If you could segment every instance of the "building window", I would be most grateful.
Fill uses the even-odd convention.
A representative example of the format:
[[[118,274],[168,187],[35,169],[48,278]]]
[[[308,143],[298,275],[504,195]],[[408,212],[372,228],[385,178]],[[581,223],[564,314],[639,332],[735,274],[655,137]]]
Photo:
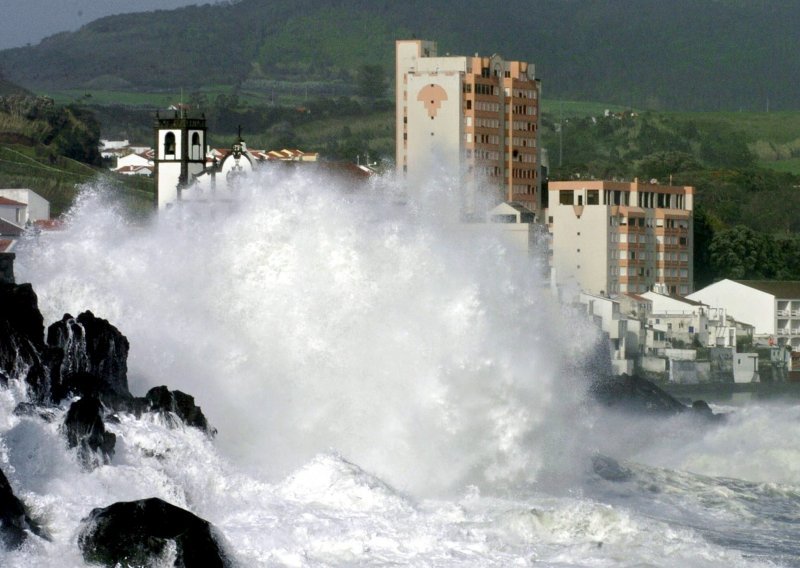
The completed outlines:
[[[559,203],[563,205],[574,205],[574,190],[559,190]]]
[[[599,205],[599,190],[587,190],[587,205]]]
[[[201,149],[200,138],[199,133],[195,132],[192,136],[191,158],[194,160],[201,160]]]
[[[176,140],[174,132],[169,132],[165,135],[164,142],[164,155],[175,155],[176,151]]]

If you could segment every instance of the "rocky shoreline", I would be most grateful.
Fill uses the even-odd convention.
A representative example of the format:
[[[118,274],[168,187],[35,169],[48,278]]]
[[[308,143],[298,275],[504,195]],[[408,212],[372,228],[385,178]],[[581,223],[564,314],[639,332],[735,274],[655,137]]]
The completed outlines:
[[[128,413],[139,418],[148,413],[160,415],[164,422],[173,426],[197,428],[210,437],[216,433],[190,395],[161,386],[152,389],[143,397],[134,397],[128,389],[127,372],[128,341],[116,327],[87,311],[75,317],[68,314],[45,330],[36,295],[31,285],[0,282],[0,386],[7,387],[11,381],[25,382],[28,400],[17,405],[13,414],[53,422],[60,406],[69,404],[60,430],[68,447],[76,450],[80,464],[86,471],[111,463],[117,438],[104,427],[108,420],[118,420],[119,413]],[[91,511],[83,521],[78,542],[85,561],[107,566],[148,564],[170,547],[175,555],[175,567],[222,567],[232,565],[211,524],[189,512],[159,499],[153,498],[130,502],[120,502]],[[0,467],[0,541],[5,549],[17,549],[30,537],[49,539],[47,533],[31,515],[23,502],[15,496],[8,480]]]

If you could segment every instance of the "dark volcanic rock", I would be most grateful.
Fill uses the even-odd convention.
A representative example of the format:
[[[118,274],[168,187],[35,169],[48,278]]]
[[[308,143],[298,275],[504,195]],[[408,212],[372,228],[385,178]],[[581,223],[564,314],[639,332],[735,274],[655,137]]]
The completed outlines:
[[[173,415],[183,421],[186,425],[196,427],[213,436],[216,432],[215,428],[210,427],[200,407],[196,405],[192,396],[180,391],[171,391],[165,386],[151,388],[143,398],[136,398],[134,404],[134,410],[138,416],[145,412],[157,412],[169,417]]]
[[[649,381],[641,378],[624,375],[617,377],[611,376],[596,381],[589,390],[602,405],[635,413],[654,415],[670,415],[685,412],[688,408],[673,397]]]
[[[716,421],[723,421],[727,418],[727,414],[714,414],[708,403],[702,400],[692,402],[691,409],[698,417],[709,420]]]
[[[103,463],[108,463],[113,455],[116,437],[113,433],[106,432],[102,417],[102,405],[99,399],[92,396],[86,396],[72,403],[67,413],[63,428],[70,448],[77,447],[80,460],[86,469],[92,469]]]
[[[49,372],[45,354],[43,318],[38,308],[38,300],[30,284],[17,284],[2,283],[0,287],[0,358],[0,383],[6,383],[10,379],[23,379],[31,386],[33,395],[41,399],[45,397],[44,393],[48,390]]]
[[[713,416],[713,412],[709,406],[704,400],[698,400],[693,402],[691,407],[693,411],[703,416],[709,417]]]
[[[592,457],[592,463],[593,471],[599,476],[604,479],[615,482],[622,482],[627,481],[633,478],[633,474],[630,470],[620,465],[615,459],[602,455],[596,455]]]
[[[14,549],[20,546],[27,537],[28,532],[47,538],[39,526],[28,515],[24,505],[14,494],[5,474],[0,469],[0,541],[6,549]]]
[[[94,316],[89,310],[74,318],[66,313],[62,320],[51,325],[47,332],[47,344],[61,349],[64,354],[63,361],[60,367],[60,383],[53,387],[53,400],[57,402],[71,393],[84,396],[89,395],[97,396],[105,403],[115,408],[132,400],[127,381],[127,358],[129,347],[128,339],[115,327],[106,320]]]
[[[46,407],[27,402],[21,402],[14,408],[13,413],[16,416],[24,416],[37,417],[47,422],[52,422],[56,416],[55,411],[51,408]]]
[[[79,544],[86,562],[101,564],[105,566],[128,565],[139,566],[151,564],[163,554],[169,541],[175,542],[177,557],[174,566],[187,568],[198,567],[206,568],[227,567],[231,565],[214,535],[215,530],[211,524],[187,511],[156,498],[144,500],[114,503],[108,507],[95,509],[91,512],[79,534]]]

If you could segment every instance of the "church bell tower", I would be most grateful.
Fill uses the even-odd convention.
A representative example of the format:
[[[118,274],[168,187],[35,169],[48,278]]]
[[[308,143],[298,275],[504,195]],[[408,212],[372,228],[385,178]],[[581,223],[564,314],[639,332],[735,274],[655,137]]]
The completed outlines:
[[[181,192],[191,183],[193,176],[202,173],[205,167],[206,123],[205,115],[190,117],[188,111],[181,106],[171,117],[162,117],[157,112],[154,126],[155,142],[155,168],[156,204],[158,211],[169,207],[181,199]]]

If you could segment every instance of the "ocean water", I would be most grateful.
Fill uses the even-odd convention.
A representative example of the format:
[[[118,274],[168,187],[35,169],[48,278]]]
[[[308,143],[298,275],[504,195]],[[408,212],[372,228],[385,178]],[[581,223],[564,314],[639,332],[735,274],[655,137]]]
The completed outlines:
[[[0,566],[84,566],[76,540],[81,521],[94,507],[157,495],[214,523],[239,566],[622,566],[727,567],[800,565],[800,408],[786,403],[735,408],[723,425],[702,425],[683,417],[652,421],[604,414],[585,400],[599,337],[592,326],[549,294],[538,259],[523,258],[493,235],[451,222],[458,207],[457,190],[443,179],[409,196],[399,195],[388,178],[355,192],[321,176],[265,173],[242,188],[236,202],[212,207],[184,207],[142,224],[127,221],[107,188],[87,188],[70,214],[66,230],[22,243],[17,253],[17,281],[34,283],[46,322],[88,309],[117,326],[130,339],[129,384],[136,396],[161,383],[191,393],[220,434],[213,440],[193,429],[172,429],[153,416],[138,420],[124,415],[106,427],[117,435],[117,452],[111,464],[85,473],[57,430],[66,406],[51,423],[11,415],[25,394],[19,383],[0,391],[0,463],[16,491],[53,537],[51,543],[32,538],[20,551],[0,553]],[[610,482],[592,473],[591,459],[598,454],[614,457],[631,473],[626,481]]]

